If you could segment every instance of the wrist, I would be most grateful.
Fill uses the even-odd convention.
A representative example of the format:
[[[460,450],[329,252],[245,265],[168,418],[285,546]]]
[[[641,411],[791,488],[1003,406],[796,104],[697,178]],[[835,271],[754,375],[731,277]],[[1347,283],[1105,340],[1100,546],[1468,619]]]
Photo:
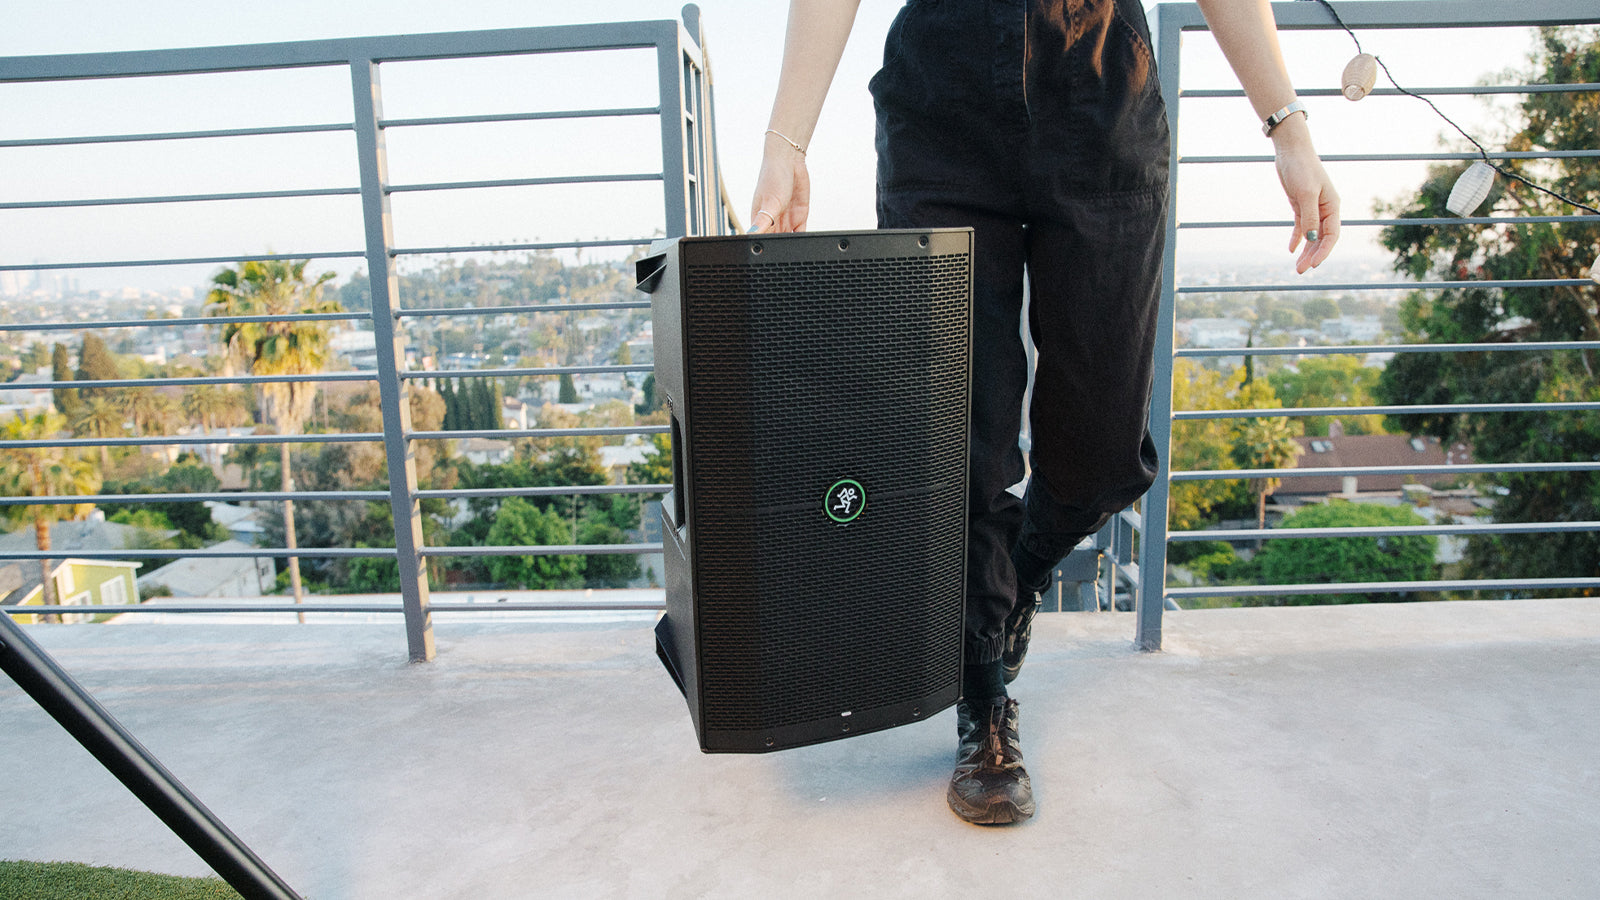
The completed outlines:
[[[805,136],[797,134],[793,136],[788,132],[769,127],[764,134],[765,147],[770,151],[775,148],[781,147],[803,158],[806,154],[805,146],[801,141]]]
[[[1290,101],[1264,118],[1263,123],[1263,132],[1267,137],[1272,137],[1278,129],[1289,121],[1296,119],[1303,121],[1310,117],[1302,101],[1296,98]]]
[[[1311,135],[1306,115],[1302,114],[1292,114],[1277,125],[1272,131],[1270,137],[1276,153],[1311,146]]]

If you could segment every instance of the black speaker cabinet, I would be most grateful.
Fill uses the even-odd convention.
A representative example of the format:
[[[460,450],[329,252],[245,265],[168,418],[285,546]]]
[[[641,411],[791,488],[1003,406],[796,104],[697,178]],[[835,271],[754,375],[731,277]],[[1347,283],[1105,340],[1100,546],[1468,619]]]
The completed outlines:
[[[670,407],[675,487],[663,502],[666,612],[655,630],[658,654],[684,693],[703,751],[765,752],[850,736],[927,718],[959,699],[966,540],[972,234],[969,228],[684,238],[658,242],[638,265],[639,287],[652,295],[656,389]]]

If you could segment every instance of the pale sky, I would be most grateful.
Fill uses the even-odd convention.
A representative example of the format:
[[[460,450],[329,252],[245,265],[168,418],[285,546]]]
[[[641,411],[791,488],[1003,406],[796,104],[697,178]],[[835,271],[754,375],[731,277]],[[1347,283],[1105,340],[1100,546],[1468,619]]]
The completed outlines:
[[[0,31],[0,56],[126,50],[679,17],[680,3],[655,0],[609,0],[603,3],[485,0],[345,0],[260,0],[246,4],[167,0],[18,0]],[[283,201],[110,207],[74,210],[0,211],[0,263],[256,252],[310,252],[359,247],[359,214],[353,198],[329,198],[287,207]],[[353,139],[344,135],[107,145],[50,150],[0,148],[0,202],[354,185]],[[349,120],[348,78],[342,70],[292,70],[263,74],[41,85],[0,85],[0,139]],[[385,113],[390,117],[654,104],[653,60],[637,51],[572,57],[384,66]],[[391,176],[394,183],[660,170],[654,119],[398,131],[390,132]],[[594,190],[551,188],[395,196],[397,243],[404,248],[478,242],[636,237],[660,227],[660,188],[632,186]],[[716,78],[718,141],[727,185],[745,216],[779,64],[787,4],[781,0],[703,0],[700,5]],[[862,0],[860,17],[808,155],[814,182],[813,229],[873,227],[873,122],[866,82],[879,64],[883,37],[900,4],[891,0]],[[1488,30],[1446,39],[1426,31],[1363,32],[1362,39],[1408,87],[1471,83],[1521,61],[1533,44],[1527,31]],[[1432,151],[1448,127],[1415,99],[1374,97],[1355,104],[1337,97],[1308,100],[1321,152]],[[1269,166],[1190,167],[1177,211],[1180,220],[1285,219],[1289,214]],[[1271,149],[1243,100],[1187,101],[1180,127],[1180,151],[1188,155],[1264,153]],[[1330,165],[1350,218],[1367,217],[1375,198],[1394,198],[1420,182],[1424,163]],[[1298,86],[1334,87],[1354,47],[1341,32],[1285,34],[1283,46]],[[1293,276],[1286,231],[1186,232],[1179,253],[1259,257]],[[1236,87],[1208,36],[1185,38],[1185,87]],[[84,286],[194,284],[209,272],[122,269],[74,271]],[[1479,100],[1440,97],[1438,104],[1491,145],[1497,113]],[[1330,267],[1375,257],[1374,228],[1350,231]],[[345,275],[356,263],[340,259],[327,265]]]

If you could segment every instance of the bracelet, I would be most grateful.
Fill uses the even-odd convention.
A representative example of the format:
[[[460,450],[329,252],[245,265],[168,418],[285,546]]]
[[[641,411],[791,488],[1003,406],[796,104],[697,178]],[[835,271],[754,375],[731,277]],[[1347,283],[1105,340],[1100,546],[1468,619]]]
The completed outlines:
[[[1296,99],[1273,113],[1264,120],[1263,129],[1263,134],[1270,137],[1275,128],[1291,115],[1297,112],[1303,114],[1309,119],[1309,114],[1301,100]]]
[[[765,131],[765,134],[775,135],[787,143],[802,156],[806,156],[806,150],[798,143],[780,132],[770,128]]]

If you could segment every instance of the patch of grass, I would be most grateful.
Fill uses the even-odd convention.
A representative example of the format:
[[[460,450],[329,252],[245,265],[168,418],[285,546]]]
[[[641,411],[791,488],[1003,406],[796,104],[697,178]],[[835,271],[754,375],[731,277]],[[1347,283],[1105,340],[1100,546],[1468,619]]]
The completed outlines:
[[[239,895],[221,879],[180,877],[106,867],[95,867],[76,863],[16,861],[0,860],[0,896],[9,900],[239,900]]]

